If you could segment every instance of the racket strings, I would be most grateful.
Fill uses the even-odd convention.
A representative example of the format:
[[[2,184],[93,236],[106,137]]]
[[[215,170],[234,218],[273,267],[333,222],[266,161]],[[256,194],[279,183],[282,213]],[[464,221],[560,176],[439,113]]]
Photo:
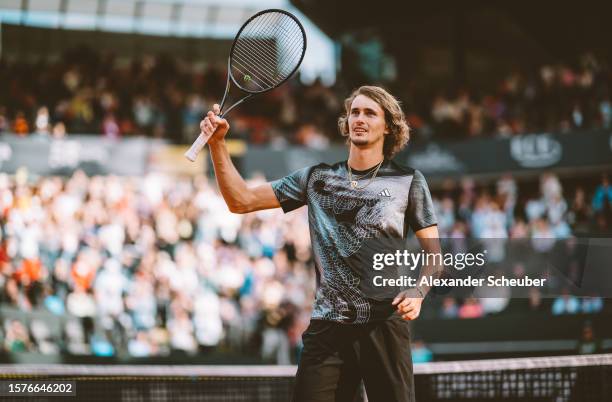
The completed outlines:
[[[301,51],[295,46],[299,44],[300,39],[295,37],[288,41],[280,35],[281,39],[277,43],[276,49],[282,49],[291,48],[295,51],[289,52],[283,52],[281,51],[280,55],[275,55],[279,63],[279,67],[294,67],[295,63],[299,61],[301,55]],[[278,34],[277,32],[273,32],[272,35]]]
[[[241,65],[247,69],[252,69],[261,74],[263,77],[268,78],[271,83],[270,85],[274,85],[275,78],[274,71],[277,67],[272,64],[272,61],[261,57],[258,53],[257,48],[255,45],[248,47],[248,44],[243,44],[243,46],[235,50],[235,56],[237,57],[237,61],[242,61]],[[262,64],[260,68],[257,64],[251,64],[250,56]]]
[[[268,22],[266,26],[262,28],[262,32],[271,37],[276,39],[277,44],[277,48],[291,48],[293,52],[286,52],[282,53],[280,58],[279,63],[282,66],[289,64],[293,66],[296,61],[298,62],[301,57],[303,46],[303,38],[300,34],[301,30],[297,23],[288,17],[285,20],[290,20],[289,22],[294,29],[289,30],[289,31],[284,28],[284,24],[280,24],[276,22],[272,24]],[[287,57],[298,58],[287,64]]]
[[[299,42],[303,42],[303,37],[300,35],[301,31],[300,27],[291,18],[286,16],[283,14],[285,22],[289,22],[294,29],[288,30],[284,29],[284,24],[278,23],[278,14],[269,13],[263,16],[261,24],[257,26],[263,34],[269,37],[277,39],[276,40],[280,48],[290,46],[294,51],[294,56],[300,57],[302,52],[303,43],[298,47]],[[249,34],[253,31],[254,27],[249,27]],[[274,21],[270,21],[270,18],[274,18]],[[281,66],[284,60],[280,60]],[[277,57],[277,55],[272,55],[272,57]],[[282,36],[278,34],[282,32]]]
[[[232,50],[230,65],[234,78],[239,86],[248,91],[259,92],[275,87],[287,79],[295,70],[301,62],[305,49],[305,39],[303,30],[297,21],[293,18],[281,12],[275,11],[262,14],[249,22],[244,28],[236,40]]]
[[[235,70],[233,74],[236,78],[235,72],[237,71],[245,82],[241,85],[244,87],[245,85],[249,90],[253,89],[253,86],[257,86],[262,91],[270,88],[276,86],[271,81],[271,79],[267,79],[262,78],[253,71],[252,68],[246,67],[238,62],[233,68]]]
[[[260,90],[264,90],[268,88],[268,85],[264,86],[256,81],[258,77],[252,75],[252,72],[251,75],[235,66],[233,68],[239,72],[243,77],[247,76],[251,76],[255,77],[251,79],[250,82],[251,82],[259,87]],[[260,81],[262,81],[263,82],[264,81],[260,79]]]
[[[234,55],[236,57],[236,61],[240,63],[245,70],[252,70],[257,73],[261,74],[262,78],[267,78],[273,84],[275,79],[272,71],[275,67],[266,60],[257,55],[255,51],[248,51],[245,49],[237,49]],[[254,60],[257,63],[253,63]]]
[[[263,17],[268,19],[260,25],[261,29],[261,33],[267,34],[267,36],[278,39],[281,38],[281,44],[287,44],[288,38],[293,41],[292,46],[295,46],[299,40],[300,42],[304,39],[299,35],[300,29],[295,22],[287,17],[284,21],[290,20],[290,24],[296,29],[289,30],[289,31],[284,28],[283,24],[278,23],[278,21],[269,21],[270,15]],[[295,52],[298,56],[301,52],[301,49],[295,48]],[[282,35],[279,35],[280,31],[282,31]]]
[[[255,39],[245,38],[241,45],[236,48],[236,53],[244,56],[247,60],[251,57],[262,63],[263,68],[267,69],[268,74],[271,78],[275,78],[273,74],[277,69],[276,62],[278,58],[276,54],[271,50],[266,48],[266,45],[262,43],[262,39]]]
[[[271,53],[271,50],[265,48],[265,45],[259,41],[253,40],[249,42],[242,43],[243,46],[237,48],[235,53],[241,65],[248,70],[253,70],[264,79],[268,81],[267,84],[274,86],[283,81],[291,74],[295,66],[299,61],[301,54],[289,55],[281,52],[280,58],[278,55]]]
[[[251,39],[245,39],[243,43],[244,49],[240,48],[237,50],[254,51],[253,56],[263,60],[267,64],[267,68],[273,69],[277,67],[273,64],[277,59],[277,55],[271,50],[266,48],[265,45],[261,44],[261,40]]]
[[[260,45],[243,41],[240,45],[235,47],[233,56],[236,58],[236,61],[242,68],[243,77],[249,76],[252,79],[260,78],[260,79],[266,87],[272,87],[277,84],[276,71],[276,67],[274,66],[275,60],[264,55]],[[234,62],[234,57],[232,59]]]

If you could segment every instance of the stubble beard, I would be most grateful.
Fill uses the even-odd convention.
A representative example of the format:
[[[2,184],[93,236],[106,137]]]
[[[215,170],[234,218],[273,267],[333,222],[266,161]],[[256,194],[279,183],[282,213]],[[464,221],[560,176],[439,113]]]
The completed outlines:
[[[350,140],[352,144],[358,147],[362,147],[366,146],[370,144],[370,141],[366,138],[356,138],[352,137]]]
[[[351,144],[359,148],[366,148],[372,146],[378,142],[379,141],[384,141],[384,135],[380,138],[376,138],[374,135],[373,137],[371,132],[367,135],[362,137],[363,136],[358,136],[352,135],[350,136],[350,140]]]

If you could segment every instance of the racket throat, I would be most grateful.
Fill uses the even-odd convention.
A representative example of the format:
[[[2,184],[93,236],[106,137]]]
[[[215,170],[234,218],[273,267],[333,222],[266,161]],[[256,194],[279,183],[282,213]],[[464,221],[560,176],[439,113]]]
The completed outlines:
[[[220,106],[220,115],[222,118],[224,114],[223,109],[224,106],[229,92],[230,84],[230,60],[228,57],[227,66],[227,76],[226,85],[223,97]]]
[[[249,94],[235,103],[220,115],[221,118],[223,118],[228,115],[230,111],[236,107],[241,104],[245,101],[249,99],[253,96],[253,94]]]

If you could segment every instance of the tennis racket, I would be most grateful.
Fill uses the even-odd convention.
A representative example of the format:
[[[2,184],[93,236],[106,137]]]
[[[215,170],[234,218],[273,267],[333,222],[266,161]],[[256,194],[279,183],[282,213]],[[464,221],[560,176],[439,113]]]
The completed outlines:
[[[255,95],[269,91],[283,84],[296,72],[302,61],[306,50],[306,35],[303,27],[296,17],[287,11],[276,9],[267,9],[259,12],[251,17],[242,25],[235,38],[229,54],[227,67],[228,71],[225,92],[220,107],[221,111],[220,118],[224,117],[234,108]],[[200,151],[208,141],[210,136],[200,135],[185,154],[187,159],[194,161]],[[223,108],[226,103],[231,83],[246,94],[224,111]]]

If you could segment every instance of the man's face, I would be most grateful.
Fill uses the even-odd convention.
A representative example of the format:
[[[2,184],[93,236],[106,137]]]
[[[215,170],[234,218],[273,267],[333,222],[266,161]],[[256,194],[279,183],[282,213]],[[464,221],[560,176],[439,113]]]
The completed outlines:
[[[362,95],[358,95],[352,102],[348,117],[349,135],[351,143],[359,147],[363,147],[385,141],[383,140],[387,130],[385,119],[384,111],[378,103],[366,96]]]

